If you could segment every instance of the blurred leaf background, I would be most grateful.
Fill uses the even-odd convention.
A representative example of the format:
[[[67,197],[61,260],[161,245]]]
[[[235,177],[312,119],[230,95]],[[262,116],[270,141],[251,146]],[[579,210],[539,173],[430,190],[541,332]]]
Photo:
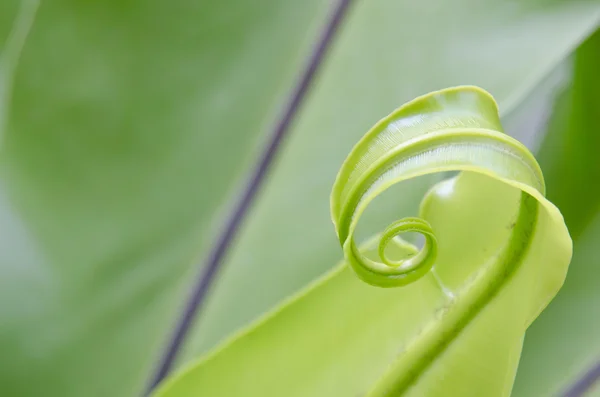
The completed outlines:
[[[2,139],[0,166],[0,379],[3,396],[125,396],[140,395],[167,341],[198,270],[196,263],[205,255],[265,142],[265,131],[273,125],[331,9],[332,1],[231,0],[222,2],[178,0],[41,1],[17,63],[6,48],[34,1],[4,0],[0,4]],[[598,264],[598,180],[600,165],[596,160],[600,79],[600,3],[595,0],[488,0],[356,1],[352,6],[260,195],[241,231],[181,357],[180,364],[200,355],[330,268],[342,257],[329,217],[329,194],[336,172],[352,146],[376,120],[412,97],[451,85],[476,84],[490,91],[498,100],[507,132],[538,150],[549,190],[548,197],[562,209],[575,241],[575,255],[564,289],[528,332],[514,392],[518,396],[546,396],[564,389],[600,359]],[[438,176],[403,187],[402,196],[386,197],[369,215],[364,228],[373,229],[392,216],[415,212],[422,195]]]

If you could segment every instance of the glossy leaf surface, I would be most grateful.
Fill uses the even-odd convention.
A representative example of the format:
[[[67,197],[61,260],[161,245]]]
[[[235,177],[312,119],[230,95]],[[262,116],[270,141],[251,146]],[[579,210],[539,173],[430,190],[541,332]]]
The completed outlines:
[[[571,240],[559,210],[544,198],[544,181],[535,159],[521,143],[503,134],[495,102],[486,92],[474,87],[461,87],[428,94],[398,109],[371,129],[348,156],[334,185],[331,203],[332,215],[347,261],[307,290],[197,364],[165,384],[155,396],[184,397],[205,393],[212,396],[253,395],[278,396],[387,395],[508,395],[511,390],[525,330],[562,285],[571,255]],[[361,250],[356,247],[353,231],[366,204],[393,184],[425,174],[452,170],[464,172],[435,186],[423,199],[419,216],[394,223]],[[427,234],[423,250],[393,236],[405,230]],[[369,284],[397,288],[383,289],[354,279],[350,267]]]

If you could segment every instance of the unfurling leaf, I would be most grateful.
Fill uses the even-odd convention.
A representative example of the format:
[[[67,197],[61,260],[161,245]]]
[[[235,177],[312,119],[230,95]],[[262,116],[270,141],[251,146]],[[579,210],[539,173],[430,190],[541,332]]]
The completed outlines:
[[[387,396],[394,395],[437,396],[501,396],[510,394],[525,330],[558,291],[564,279],[571,256],[571,240],[559,210],[544,197],[544,180],[536,160],[522,144],[502,132],[496,104],[488,93],[476,87],[456,87],[428,94],[408,103],[377,123],[354,148],[337,175],[331,198],[331,214],[347,260],[329,274],[201,360],[167,382],[156,392],[157,396],[181,397],[201,394],[213,396]],[[395,221],[359,249],[353,237],[361,214],[375,197],[396,183],[423,175],[449,171],[462,171],[459,175],[434,186],[422,201],[420,215]],[[426,242],[421,250],[397,236],[404,232],[423,233]]]

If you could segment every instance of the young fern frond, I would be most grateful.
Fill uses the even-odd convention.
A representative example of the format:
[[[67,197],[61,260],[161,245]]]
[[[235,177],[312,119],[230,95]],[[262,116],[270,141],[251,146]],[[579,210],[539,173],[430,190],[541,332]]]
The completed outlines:
[[[436,172],[457,171],[481,174],[521,190],[516,219],[505,244],[482,264],[477,280],[463,285],[450,293],[460,296],[456,303],[450,305],[444,321],[420,335],[421,343],[413,351],[415,358],[408,367],[402,359],[388,371],[372,394],[381,396],[405,392],[419,375],[450,342],[498,293],[523,263],[532,241],[539,232],[538,213],[554,220],[560,233],[567,265],[571,255],[571,243],[559,210],[544,198],[545,188],[542,172],[534,157],[524,145],[504,133],[499,118],[497,105],[491,95],[478,87],[466,86],[437,91],[418,98],[404,105],[376,124],[354,148],[339,171],[331,197],[331,214],[346,260],[362,280],[374,286],[387,287],[403,286],[419,280],[436,265],[438,246],[435,229],[427,219],[427,196],[422,204],[420,216],[401,219],[390,224],[379,237],[378,252],[379,260],[375,260],[362,253],[353,238],[361,215],[374,198],[393,185],[408,179]],[[386,257],[385,249],[389,242],[404,232],[418,232],[426,238],[423,248],[398,260]]]
[[[334,185],[331,197],[331,214],[340,242],[344,249],[345,257],[361,279],[373,285],[385,287],[401,286],[419,279],[431,269],[435,262],[437,250],[435,234],[428,222],[421,218],[407,218],[394,222],[384,231],[379,244],[380,261],[374,261],[361,254],[354,241],[354,233],[361,215],[371,201],[386,189],[397,183],[416,177],[432,173],[448,171],[471,171],[491,176],[521,188],[529,194],[523,195],[523,201],[528,200],[528,195],[543,196],[545,189],[542,173],[534,157],[523,144],[503,133],[496,103],[488,93],[476,87],[458,87],[435,92],[418,98],[404,105],[376,124],[353,149],[340,170]],[[384,251],[387,244],[394,235],[405,232],[416,232],[425,235],[425,246],[420,253],[408,259],[396,262],[386,257]],[[537,212],[537,204],[533,203],[531,213]]]
[[[346,259],[340,266],[162,386],[155,395],[163,397],[191,397],[200,392],[213,396],[253,395],[270,396],[395,396],[399,395],[432,396],[478,395],[505,396],[510,393],[525,330],[561,287],[571,256],[571,240],[559,210],[544,197],[544,179],[535,158],[521,143],[503,133],[494,99],[478,87],[456,87],[428,94],[406,104],[376,124],[354,148],[338,173],[331,197],[331,215]],[[422,201],[418,217],[407,217],[391,223],[384,231],[360,245],[354,240],[361,213],[375,197],[396,183],[427,174],[448,171],[462,171],[457,175],[432,187]],[[398,237],[407,231],[423,234],[425,242],[421,250]]]

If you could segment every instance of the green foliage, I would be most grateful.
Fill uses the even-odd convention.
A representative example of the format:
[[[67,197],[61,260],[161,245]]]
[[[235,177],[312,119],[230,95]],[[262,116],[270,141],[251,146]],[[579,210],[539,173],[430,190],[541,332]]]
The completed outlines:
[[[541,79],[575,49],[581,40],[593,30],[600,19],[600,7],[597,2],[556,1],[549,5],[542,2],[456,1],[423,1],[371,0],[356,3],[296,123],[295,127],[228,260],[225,268],[184,354],[188,361],[206,352],[224,338],[250,322],[328,270],[340,260],[339,245],[331,231],[329,196],[336,173],[352,146],[381,116],[416,96],[443,87],[464,84],[476,84],[491,92],[497,100],[503,117],[509,117]],[[428,188],[439,178],[432,176],[429,180],[419,179],[404,186],[401,194],[382,197],[361,222],[361,228],[367,236],[378,231],[391,219],[418,213],[418,205]],[[519,138],[530,131],[514,129],[507,133]]]
[[[600,136],[598,128],[600,124],[600,80],[597,75],[600,68],[600,31],[598,31],[576,52],[572,70],[572,82],[557,99],[548,129],[548,135],[540,150],[540,160],[548,186],[548,197],[560,207],[575,242],[573,260],[564,286],[554,301],[527,332],[523,356],[515,386],[515,396],[540,396],[549,395],[564,388],[596,364],[600,358],[600,339],[597,331],[600,326],[598,311],[600,304],[600,289],[597,284],[600,277],[600,252],[598,246],[600,239],[600,218],[598,213],[600,192],[600,163],[597,152],[600,145]]]
[[[524,146],[502,133],[496,105],[487,93],[474,87],[459,87],[429,94],[403,106],[375,125],[354,148],[340,170],[332,191],[331,212],[347,263],[207,358],[166,384],[156,395],[167,397],[190,397],[202,392],[212,396],[256,395],[270,396],[393,395],[510,395],[525,329],[561,287],[571,255],[571,240],[559,210],[544,198],[544,181],[536,161]],[[354,230],[363,211],[373,198],[398,182],[430,173],[463,170],[459,176],[440,183],[429,191],[422,203],[419,218],[405,218],[390,225],[362,251],[355,246]],[[426,235],[422,250],[394,236],[408,230]],[[352,267],[358,276],[370,284],[387,287],[406,286],[397,292],[364,285],[349,278],[347,267]]]
[[[93,1],[62,0],[41,2],[14,76],[0,162],[0,342],[1,396],[114,397],[138,395],[148,378],[163,342],[170,332],[191,277],[195,258],[211,241],[211,235],[227,197],[252,156],[260,131],[288,90],[306,53],[307,28],[321,21],[314,16],[324,8],[315,1],[290,2],[270,1],[232,4],[206,1]],[[29,3],[18,0],[1,0],[0,5],[0,43],[4,44],[11,30],[17,29],[17,14]]]
[[[0,2],[0,249],[0,381],[3,396],[138,396],[172,327],[193,275],[195,259],[204,254],[262,141],[261,132],[275,120],[282,101],[292,85],[331,3],[327,1],[121,1],[41,1],[22,51],[19,38],[28,26],[26,11],[35,9],[36,1],[6,0]],[[197,357],[331,268],[341,257],[328,217],[328,197],[337,169],[353,144],[382,113],[419,94],[450,85],[477,84],[495,94],[504,117],[517,108],[545,74],[570,54],[598,25],[600,7],[596,0],[510,1],[482,0],[373,0],[356,2],[284,149],[240,236],[181,361]],[[360,227],[369,235],[385,220],[416,213],[419,201],[436,178],[414,180],[397,195],[381,198],[365,215]],[[574,259],[587,295],[593,293],[594,246],[592,234],[582,232],[583,257]],[[552,357],[559,331],[549,331],[542,351]],[[545,381],[552,388],[563,368],[557,367]],[[533,358],[549,366],[548,357],[532,349]],[[561,309],[556,322],[569,310]]]

